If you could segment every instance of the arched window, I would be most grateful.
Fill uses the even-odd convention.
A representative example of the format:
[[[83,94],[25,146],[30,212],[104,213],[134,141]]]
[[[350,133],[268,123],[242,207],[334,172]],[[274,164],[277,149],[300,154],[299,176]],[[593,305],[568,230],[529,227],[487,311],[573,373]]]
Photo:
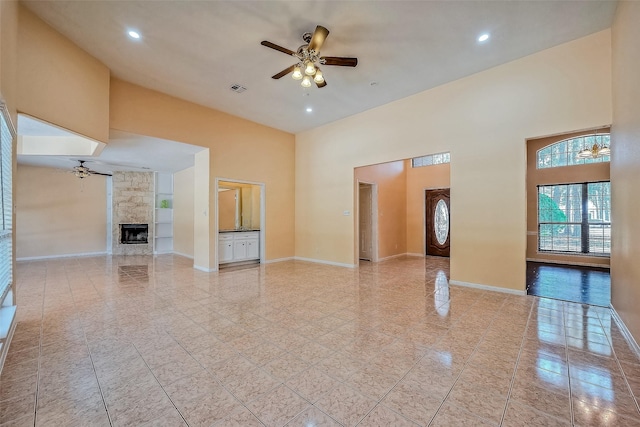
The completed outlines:
[[[537,151],[537,169],[577,165],[606,162],[610,161],[609,155],[599,157],[579,158],[578,156],[579,152],[585,149],[591,149],[596,144],[600,147],[610,147],[610,134],[605,133],[601,134],[591,134],[563,140],[547,146]]]

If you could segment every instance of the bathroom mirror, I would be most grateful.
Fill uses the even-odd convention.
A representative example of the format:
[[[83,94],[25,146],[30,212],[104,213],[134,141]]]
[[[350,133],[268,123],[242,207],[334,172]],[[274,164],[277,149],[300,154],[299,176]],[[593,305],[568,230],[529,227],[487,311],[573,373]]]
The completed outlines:
[[[218,230],[260,230],[260,186],[226,181],[219,181],[218,186]]]

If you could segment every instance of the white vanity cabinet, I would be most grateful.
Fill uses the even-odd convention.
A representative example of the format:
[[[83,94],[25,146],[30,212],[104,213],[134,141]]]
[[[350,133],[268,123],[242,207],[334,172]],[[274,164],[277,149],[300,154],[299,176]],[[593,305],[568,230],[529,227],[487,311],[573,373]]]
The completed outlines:
[[[259,231],[231,231],[229,232],[223,232],[219,234],[218,247],[218,256],[219,264],[243,261],[256,260],[260,260],[259,241]]]
[[[233,261],[234,247],[233,237],[233,233],[220,233],[218,241],[218,251],[219,263],[225,263]]]

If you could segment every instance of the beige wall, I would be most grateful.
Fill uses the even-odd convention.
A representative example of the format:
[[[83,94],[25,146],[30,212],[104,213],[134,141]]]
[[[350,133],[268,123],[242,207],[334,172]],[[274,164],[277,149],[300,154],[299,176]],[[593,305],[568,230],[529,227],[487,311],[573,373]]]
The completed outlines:
[[[640,244],[640,228],[639,224],[640,200],[640,87],[637,80],[640,75],[640,51],[637,44],[640,39],[640,2],[621,1],[618,5],[613,28],[613,112],[611,170],[612,194],[612,251],[611,258],[612,304],[636,339],[640,343]]]
[[[92,176],[82,180],[69,173],[65,173],[56,169],[18,165],[16,177],[16,190],[14,197],[16,204],[16,215],[19,220],[16,225],[16,257],[21,258],[106,252],[107,206],[106,178],[102,176]]]
[[[213,186],[210,181],[210,166],[211,150],[207,149],[199,152],[194,155],[194,249],[194,267],[207,270],[211,269],[213,265],[211,251],[213,250],[210,237],[215,223],[213,212],[210,208],[212,203],[211,202],[210,192]]]
[[[606,30],[538,53],[327,125],[296,135],[296,256],[350,264],[355,264],[354,219],[342,215],[343,210],[354,210],[353,168],[437,152],[451,151],[451,278],[456,281],[495,286],[525,291],[526,216],[525,185],[525,141],[528,137],[555,134],[571,129],[582,129],[611,123],[611,54],[610,31]]]
[[[266,197],[266,260],[294,256],[294,173],[295,147],[293,135],[154,91],[112,78],[111,87],[111,127],[119,130],[177,141],[210,148],[210,186],[216,177],[232,180],[260,182],[265,183]],[[211,224],[209,239],[210,250],[208,262],[203,267],[214,265],[216,224]],[[215,212],[215,197],[211,197],[207,212]]]
[[[377,206],[378,260],[397,255],[407,253],[406,234],[407,230],[406,223],[407,212],[406,195],[406,175],[405,166],[403,161],[392,162],[355,168],[355,181],[377,184]]]
[[[19,9],[18,44],[18,110],[22,112],[96,140],[107,143],[109,136],[109,94],[110,72],[107,67],[49,26],[22,5]]]
[[[559,141],[584,135],[593,134],[595,130],[586,130],[579,132],[575,132],[543,138],[531,139],[527,141],[527,252],[526,256],[528,260],[555,262],[580,265],[585,264],[608,267],[610,263],[610,258],[601,256],[586,256],[574,254],[558,254],[538,252],[538,198],[537,185],[567,184],[574,183],[605,181],[610,181],[610,163],[596,163],[563,167],[537,169],[537,151]],[[606,133],[610,132],[610,128],[604,128],[597,131]]]
[[[185,255],[193,257],[194,251],[194,167],[190,167],[174,174],[173,213],[173,248],[175,252]]]
[[[16,123],[16,116],[17,56],[18,1],[4,0],[0,2],[0,97],[6,104],[14,124]]]
[[[437,189],[450,187],[450,164],[444,164],[413,168],[411,166],[411,160],[406,160],[405,166],[407,175],[406,195],[407,205],[407,253],[425,255],[425,189]],[[433,153],[424,153],[424,155],[429,154]]]

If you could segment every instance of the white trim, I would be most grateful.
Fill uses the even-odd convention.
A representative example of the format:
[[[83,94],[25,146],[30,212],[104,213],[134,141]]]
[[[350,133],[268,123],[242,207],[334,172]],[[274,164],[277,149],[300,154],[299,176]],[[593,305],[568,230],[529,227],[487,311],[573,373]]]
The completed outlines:
[[[455,280],[449,280],[449,284],[454,285],[473,288],[490,291],[506,293],[514,294],[519,295],[526,295],[526,290],[518,290],[500,287],[480,284],[473,283]]]
[[[547,260],[549,259],[526,258],[526,261],[531,262],[547,263],[554,264],[566,265],[581,266],[594,267],[606,269],[610,269],[610,264],[598,264],[585,262],[571,261]]]
[[[4,365],[10,346],[17,324],[17,316],[14,314],[10,328],[6,338],[2,344],[2,348],[0,350],[0,373],[2,372]]]
[[[406,253],[405,255],[413,257],[423,257],[424,259],[425,255],[422,253]]]
[[[386,261],[389,260],[405,256],[406,255],[408,254],[404,253],[400,253],[402,254],[397,254],[381,258],[378,259],[378,262]]]
[[[209,269],[208,268],[199,266],[194,264],[193,267],[194,269],[208,273],[217,272],[218,270],[217,268]]]
[[[294,257],[283,257],[285,258],[281,258],[269,260],[267,260],[263,263],[265,264],[277,263],[280,262],[291,261],[295,259]]]
[[[190,259],[194,260],[194,256],[175,251],[171,252],[168,253],[170,253]]]
[[[622,319],[617,312],[614,307],[610,304],[610,308],[613,314],[613,317],[621,331],[622,334],[627,341],[631,348],[635,353],[636,357],[640,358],[640,347]]]
[[[357,266],[353,264],[344,263],[340,263],[326,260],[314,259],[302,257],[295,256],[293,259],[297,261],[302,261],[315,263],[324,264],[341,267],[351,268],[355,268]]]
[[[82,257],[86,257],[103,256],[107,255],[107,252],[104,251],[100,252],[80,253],[74,254],[52,255],[48,256],[44,256],[26,257],[16,258],[16,261],[29,261],[33,260],[54,259],[61,258]]]

